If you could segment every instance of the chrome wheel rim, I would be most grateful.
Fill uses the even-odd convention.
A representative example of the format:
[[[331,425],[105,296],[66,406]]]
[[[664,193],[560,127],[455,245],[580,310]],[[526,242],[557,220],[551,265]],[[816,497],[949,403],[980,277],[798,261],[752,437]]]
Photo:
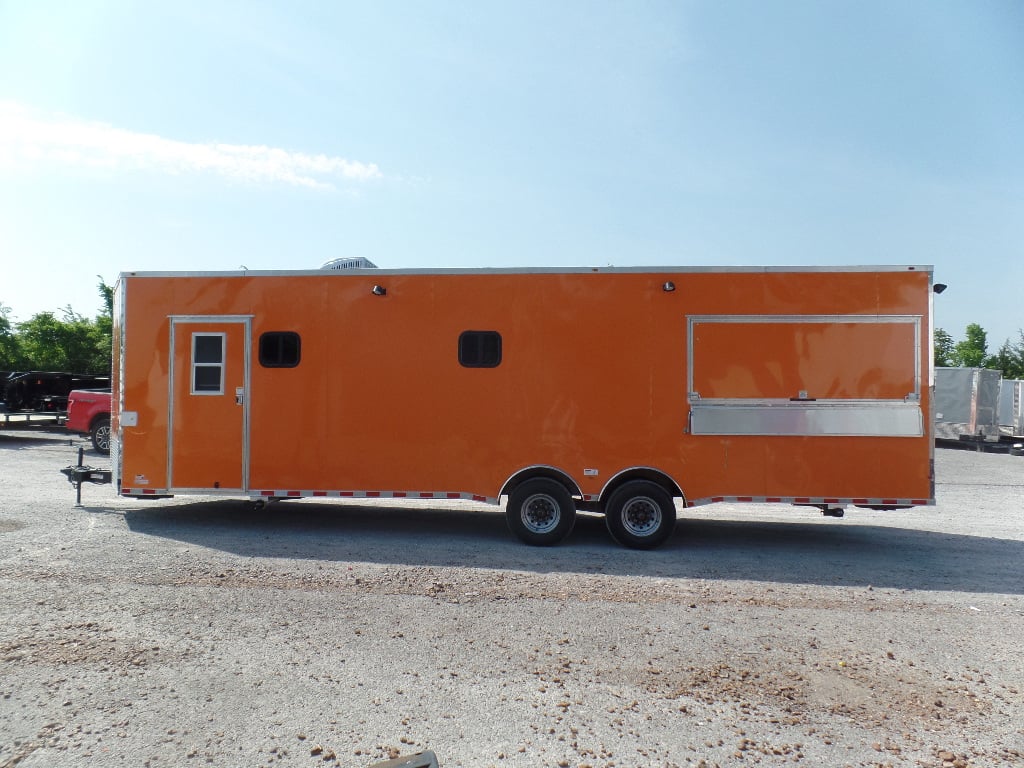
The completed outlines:
[[[548,494],[537,493],[528,497],[523,503],[521,509],[521,519],[525,528],[533,534],[544,534],[550,532],[557,527],[561,517],[560,507],[556,499]]]
[[[623,526],[629,534],[640,537],[649,535],[660,527],[662,522],[662,512],[660,507],[653,499],[643,496],[631,498],[623,507],[621,518]]]

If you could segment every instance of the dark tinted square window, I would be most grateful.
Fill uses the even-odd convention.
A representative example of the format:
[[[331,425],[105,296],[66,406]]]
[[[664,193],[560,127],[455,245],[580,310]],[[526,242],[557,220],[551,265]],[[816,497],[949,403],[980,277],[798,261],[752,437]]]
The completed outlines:
[[[497,367],[502,361],[502,337],[497,331],[466,331],[460,334],[458,348],[459,362],[463,367],[478,368],[490,368]]]
[[[259,348],[259,364],[264,367],[296,367],[300,362],[301,343],[299,335],[294,332],[267,332],[260,335]]]
[[[208,366],[199,365],[194,368],[193,392],[208,392],[221,393],[221,367],[216,365]]]
[[[219,363],[223,362],[223,334],[208,335],[194,334],[194,341],[195,346],[194,353],[194,363]]]

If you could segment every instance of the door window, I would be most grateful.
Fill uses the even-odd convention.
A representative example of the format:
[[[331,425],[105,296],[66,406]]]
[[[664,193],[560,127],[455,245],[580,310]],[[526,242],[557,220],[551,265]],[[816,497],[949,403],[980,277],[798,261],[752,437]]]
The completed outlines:
[[[191,395],[223,395],[225,348],[225,333],[193,333],[192,338],[192,358]]]

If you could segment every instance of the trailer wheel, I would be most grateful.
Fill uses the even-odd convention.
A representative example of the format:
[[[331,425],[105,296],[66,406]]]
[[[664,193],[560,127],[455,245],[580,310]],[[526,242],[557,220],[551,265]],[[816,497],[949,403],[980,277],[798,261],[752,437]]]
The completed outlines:
[[[575,508],[573,500],[567,489],[558,481],[547,478],[537,478],[520,483],[510,494],[506,508],[506,520],[511,531],[525,543],[536,546],[553,546],[563,541],[573,528],[575,521]]]
[[[646,549],[657,547],[666,541],[674,531],[676,516],[675,506],[671,495],[659,485],[645,480],[635,480],[626,483],[615,491],[608,500],[605,511],[606,525],[612,537],[620,544],[631,548]]]
[[[108,456],[110,452],[110,444],[111,430],[109,417],[103,417],[95,421],[90,431],[90,435],[93,447],[100,453]]]

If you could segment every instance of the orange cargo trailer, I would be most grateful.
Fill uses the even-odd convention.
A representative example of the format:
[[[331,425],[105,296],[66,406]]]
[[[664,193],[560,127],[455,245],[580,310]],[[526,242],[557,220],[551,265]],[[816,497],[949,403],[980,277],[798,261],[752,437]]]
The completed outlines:
[[[263,499],[316,497],[443,498],[505,503],[512,532],[530,544],[555,544],[570,533],[577,509],[604,511],[610,533],[628,547],[655,547],[672,533],[678,504],[684,508],[712,502],[777,502],[816,506],[835,516],[847,505],[887,509],[934,503],[931,335],[932,269],[920,266],[832,268],[657,268],[307,271],[204,273],[123,273],[115,289],[114,474],[121,495],[221,494]]]

